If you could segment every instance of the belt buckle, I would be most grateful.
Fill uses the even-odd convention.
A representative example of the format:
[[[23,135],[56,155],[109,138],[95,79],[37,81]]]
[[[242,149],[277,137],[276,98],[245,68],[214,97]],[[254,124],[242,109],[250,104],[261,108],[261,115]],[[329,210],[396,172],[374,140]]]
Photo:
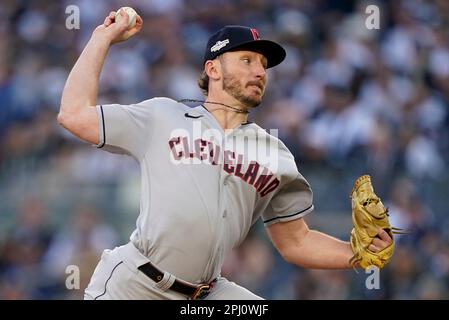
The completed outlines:
[[[210,291],[211,287],[211,285],[207,284],[205,285],[201,285],[198,287],[196,289],[192,296],[192,300],[197,300],[205,298]]]

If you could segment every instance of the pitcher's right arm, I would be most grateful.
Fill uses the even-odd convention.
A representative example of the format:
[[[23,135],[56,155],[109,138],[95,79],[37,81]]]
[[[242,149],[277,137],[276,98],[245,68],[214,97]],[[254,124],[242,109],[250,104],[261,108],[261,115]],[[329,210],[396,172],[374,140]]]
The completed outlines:
[[[91,37],[70,73],[66,82],[62,95],[60,108],[57,120],[62,126],[76,136],[85,141],[95,145],[99,143],[99,122],[95,106],[97,102],[98,89],[100,74],[109,49],[112,44],[126,40],[140,31],[142,27],[143,22],[140,16],[137,16],[135,26],[127,31],[128,20],[128,16],[124,10],[121,10],[122,19],[116,23],[114,22],[115,16],[115,12],[111,12],[102,25],[98,26],[93,32]]]

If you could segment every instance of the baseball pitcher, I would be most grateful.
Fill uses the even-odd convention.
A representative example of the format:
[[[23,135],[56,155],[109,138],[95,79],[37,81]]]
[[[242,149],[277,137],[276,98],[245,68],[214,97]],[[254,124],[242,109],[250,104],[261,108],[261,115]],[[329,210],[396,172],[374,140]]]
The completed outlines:
[[[308,268],[348,268],[375,264],[382,267],[393,254],[392,232],[380,201],[375,195],[368,178],[358,181],[353,193],[355,223],[350,242],[345,242],[320,232],[309,229],[303,218],[314,210],[311,186],[298,170],[291,153],[283,143],[248,119],[249,112],[261,104],[268,82],[267,69],[274,67],[284,60],[286,53],[282,46],[272,41],[262,39],[256,29],[242,26],[225,26],[210,37],[204,52],[204,69],[198,83],[206,97],[192,108],[179,101],[163,97],[153,98],[129,105],[112,104],[98,105],[97,100],[100,74],[109,49],[113,45],[134,36],[141,30],[143,23],[141,16],[136,16],[136,23],[128,29],[128,14],[123,10],[116,22],[116,12],[111,12],[95,30],[69,75],[63,92],[58,120],[62,126],[81,139],[101,149],[111,152],[130,155],[140,164],[141,174],[140,213],[129,243],[111,250],[105,250],[85,292],[85,299],[263,299],[248,290],[222,277],[220,271],[226,254],[243,241],[254,223],[261,217],[271,240],[286,261]],[[384,223],[376,226],[376,221],[381,219]]]

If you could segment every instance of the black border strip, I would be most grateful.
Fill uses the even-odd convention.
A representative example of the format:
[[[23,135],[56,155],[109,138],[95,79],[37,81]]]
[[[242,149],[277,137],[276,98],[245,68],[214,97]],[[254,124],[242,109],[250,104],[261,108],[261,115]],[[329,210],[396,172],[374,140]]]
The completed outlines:
[[[296,213],[284,216],[276,217],[273,218],[265,221],[263,221],[263,223],[267,223],[275,220],[278,219],[286,218],[295,216],[296,215],[303,213],[308,210],[312,208],[313,207],[313,203],[312,205],[305,209]]]
[[[100,105],[101,116],[102,120],[103,139],[103,143],[99,146],[97,147],[99,148],[103,148],[106,143],[106,138],[105,125],[104,118],[103,107],[104,106]]]

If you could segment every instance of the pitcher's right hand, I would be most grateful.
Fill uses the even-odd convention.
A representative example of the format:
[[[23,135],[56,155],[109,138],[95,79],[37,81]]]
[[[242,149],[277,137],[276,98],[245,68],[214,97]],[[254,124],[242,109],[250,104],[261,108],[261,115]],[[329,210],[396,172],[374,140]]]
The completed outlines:
[[[143,21],[139,14],[136,18],[136,23],[134,27],[127,30],[129,17],[127,13],[122,9],[119,14],[123,17],[117,23],[115,20],[115,16],[116,12],[112,11],[105,19],[103,24],[98,26],[94,31],[94,35],[100,35],[104,36],[109,40],[111,45],[120,42],[125,41],[136,34],[142,29]]]

